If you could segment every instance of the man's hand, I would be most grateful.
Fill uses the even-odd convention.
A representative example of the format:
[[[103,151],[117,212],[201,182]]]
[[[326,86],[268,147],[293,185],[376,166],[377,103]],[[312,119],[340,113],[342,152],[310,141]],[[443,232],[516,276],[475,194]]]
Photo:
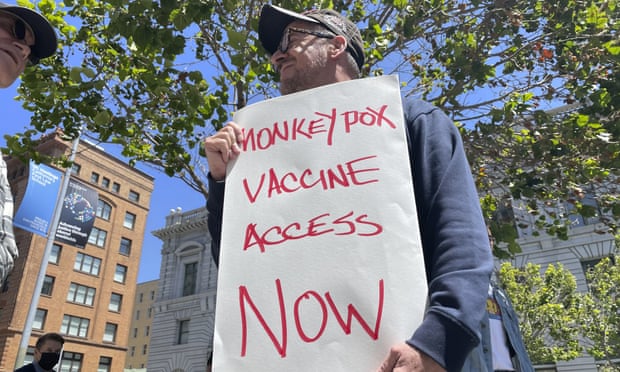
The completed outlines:
[[[235,122],[230,122],[211,137],[207,137],[204,141],[204,146],[211,177],[217,181],[223,180],[226,175],[226,171],[227,163],[237,157],[241,151],[240,144],[244,141],[242,129]]]
[[[447,370],[444,369],[430,357],[411,346],[403,342],[392,346],[388,355],[377,372],[444,372]]]

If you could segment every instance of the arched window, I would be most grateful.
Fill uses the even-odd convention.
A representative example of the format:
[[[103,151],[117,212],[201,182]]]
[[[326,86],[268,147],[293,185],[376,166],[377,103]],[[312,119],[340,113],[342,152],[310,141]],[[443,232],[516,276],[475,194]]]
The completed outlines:
[[[96,216],[105,220],[109,221],[110,219],[112,207],[111,205],[100,199],[99,198],[96,214]]]

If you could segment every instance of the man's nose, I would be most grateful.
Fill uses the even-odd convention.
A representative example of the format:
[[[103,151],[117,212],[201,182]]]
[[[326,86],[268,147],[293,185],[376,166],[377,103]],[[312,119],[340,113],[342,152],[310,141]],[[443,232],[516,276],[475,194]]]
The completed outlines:
[[[22,55],[22,60],[26,60],[30,56],[31,50],[31,48],[23,42],[15,40],[14,42],[13,40],[13,44],[19,51],[21,57]]]
[[[272,64],[275,68],[277,70],[279,70],[279,64],[285,59],[286,55],[286,53],[282,53],[279,49],[277,49],[270,59]]]

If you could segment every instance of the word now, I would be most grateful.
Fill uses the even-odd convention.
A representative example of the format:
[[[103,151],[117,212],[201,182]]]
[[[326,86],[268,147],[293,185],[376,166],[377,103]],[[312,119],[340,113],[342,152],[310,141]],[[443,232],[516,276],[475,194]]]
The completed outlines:
[[[361,110],[347,111],[338,113],[336,108],[332,108],[330,112],[315,112],[316,117],[310,118],[295,118],[273,123],[271,127],[266,127],[259,129],[252,128],[244,129],[244,140],[242,144],[243,151],[256,151],[265,150],[275,145],[279,142],[295,141],[299,139],[312,139],[318,135],[327,134],[327,145],[331,146],[334,141],[334,132],[339,122],[343,124],[344,133],[350,133],[353,126],[358,125],[369,127],[381,127],[385,126],[393,129],[397,128],[394,122],[385,116],[385,112],[389,105],[384,105],[377,109],[367,107]]]
[[[302,225],[300,222],[293,222],[285,226],[272,226],[260,232],[256,223],[251,223],[247,225],[245,235],[243,250],[245,251],[257,245],[261,253],[265,252],[267,246],[281,244],[291,240],[296,240],[328,234],[339,236],[345,236],[354,235],[365,237],[375,236],[382,233],[383,227],[378,223],[368,220],[369,216],[365,214],[355,216],[355,212],[352,211],[340,217],[335,218],[329,213],[324,213],[312,218],[306,223]],[[367,229],[362,231],[361,226]]]
[[[337,186],[346,187],[363,185],[378,182],[378,178],[363,178],[364,173],[371,173],[379,171],[379,168],[368,166],[364,168],[364,163],[369,160],[376,158],[376,154],[352,160],[331,168],[316,170],[308,168],[296,173],[292,171],[278,174],[274,167],[261,174],[255,187],[251,186],[247,178],[242,181],[245,193],[251,203],[255,203],[261,191],[266,191],[266,198],[271,198],[275,194],[281,194],[292,193],[304,189],[308,189],[319,188],[323,190],[333,189]]]
[[[322,296],[314,290],[309,290],[303,293],[293,302],[292,311],[296,331],[301,340],[307,343],[315,342],[319,340],[327,327],[329,318],[328,305],[338,325],[347,336],[351,333],[353,317],[355,318],[362,328],[372,340],[377,340],[379,336],[380,326],[383,313],[384,293],[384,281],[380,279],[378,285],[378,299],[377,310],[374,321],[374,327],[370,326],[363,318],[353,304],[346,305],[346,320],[328,291]],[[239,299],[242,333],[241,356],[245,356],[247,351],[248,337],[248,324],[246,308],[249,307],[265,332],[266,332],[277,351],[282,358],[286,357],[288,342],[288,315],[280,279],[275,279],[276,293],[280,315],[280,334],[279,338],[266,321],[261,312],[252,299],[246,286],[239,286]],[[321,322],[318,330],[311,334],[304,328],[300,311],[303,301],[312,301],[319,305]]]

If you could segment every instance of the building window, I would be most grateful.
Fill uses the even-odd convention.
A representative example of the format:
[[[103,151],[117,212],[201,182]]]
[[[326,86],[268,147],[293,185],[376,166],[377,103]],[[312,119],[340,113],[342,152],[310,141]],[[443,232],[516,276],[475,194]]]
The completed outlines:
[[[32,326],[33,329],[37,329],[41,330],[44,329],[45,321],[46,321],[47,311],[48,310],[44,309],[37,308]]]
[[[146,355],[147,354],[148,346],[149,345],[145,344],[143,346],[143,355]]]
[[[34,352],[35,348],[30,346],[27,349],[26,354],[24,360],[24,365],[31,363],[34,359]]]
[[[100,176],[98,173],[92,171],[90,181],[92,183],[98,184]]]
[[[98,228],[94,227],[92,227],[91,232],[88,239],[88,243],[95,245],[99,247],[104,247],[107,236],[107,232]]]
[[[93,306],[96,289],[75,283],[71,283],[70,286],[67,297],[67,301],[80,304],[91,306]]]
[[[96,216],[105,220],[109,222],[111,214],[112,207],[111,205],[100,199],[99,198],[96,212]]]
[[[64,315],[61,327],[61,332],[68,335],[73,336],[85,338],[87,337],[89,325],[89,319],[75,316],[68,315]]]
[[[132,358],[135,354],[135,346],[131,346],[130,356],[131,354]]]
[[[136,338],[138,333],[138,328],[133,328],[133,337]]]
[[[62,358],[62,367],[61,371],[82,371],[82,366],[83,354],[65,351],[63,351]]]
[[[128,199],[133,202],[139,202],[140,194],[132,190],[130,190],[128,195]]]
[[[148,312],[148,316],[146,317],[151,318],[152,316],[152,307],[149,307]]]
[[[78,252],[76,256],[75,264],[74,265],[74,269],[79,271],[93,275],[98,277],[99,273],[101,264],[101,259],[88,255]]]
[[[81,165],[77,164],[78,163],[73,163],[71,167],[71,173],[75,175],[79,175],[81,170]]]
[[[101,185],[102,187],[107,189],[108,187],[109,189],[110,181],[108,178],[104,177],[103,177]]]
[[[185,264],[184,276],[183,287],[183,291],[182,295],[187,296],[195,294],[196,289],[197,275],[197,268],[198,266],[197,262],[194,262]]]
[[[581,263],[582,269],[587,283],[589,288],[591,283],[588,279],[588,272],[592,270],[594,270],[595,266],[601,262],[605,257],[600,257],[596,258],[592,258],[587,260],[582,260]],[[615,264],[615,259],[613,255],[612,256],[608,256],[612,265]]]
[[[581,199],[580,202],[582,208],[587,211],[586,213],[590,217],[584,217],[579,213],[575,213],[576,206],[572,203],[564,203],[564,207],[567,212],[571,228],[580,226],[596,224],[601,221],[601,217],[606,214],[601,209],[593,193],[591,192],[586,192]]]
[[[144,335],[147,337],[149,336],[150,332],[150,326],[146,325],[148,326],[145,326],[145,331]]]
[[[177,344],[187,344],[189,340],[189,320],[180,320],[178,324]]]
[[[126,256],[129,256],[131,252],[132,240],[125,238],[121,238],[119,250],[119,253]]]
[[[136,215],[129,212],[126,212],[124,221],[123,226],[129,229],[134,229],[135,222],[136,220]]]
[[[140,310],[136,310],[136,315],[135,319],[138,320],[140,319]]]
[[[120,189],[120,184],[116,182],[114,182],[112,186],[112,191],[116,193],[119,193]]]
[[[125,283],[127,271],[127,267],[119,264],[117,264],[114,276],[114,281],[121,283]]]
[[[99,365],[97,371],[98,372],[111,372],[112,358],[110,357],[101,356],[99,360]]]
[[[51,276],[46,275],[44,279],[43,286],[42,284],[41,294],[49,296],[53,295],[52,294],[55,278]]]
[[[589,270],[590,270],[594,268],[603,258],[604,257],[597,257],[599,258],[595,258],[586,260],[582,260],[581,263],[582,269],[585,275]],[[612,255],[610,258],[613,264],[613,261],[614,257]]]
[[[155,291],[151,291],[150,294],[151,301],[152,300],[154,300],[155,296]]]
[[[109,306],[109,311],[118,312],[120,312],[121,308],[122,300],[122,295],[117,293],[112,293],[111,296]]]
[[[117,329],[118,328],[117,324],[111,323],[106,323],[103,339],[104,342],[115,342],[116,335]]]
[[[143,301],[143,293],[140,293],[139,296],[139,303],[142,303]]]
[[[62,247],[59,245],[54,243],[52,246],[48,262],[56,265],[59,263]]]
[[[538,365],[537,366],[535,369],[536,372],[557,372],[557,368],[554,366],[550,365],[546,365],[542,366]]]

